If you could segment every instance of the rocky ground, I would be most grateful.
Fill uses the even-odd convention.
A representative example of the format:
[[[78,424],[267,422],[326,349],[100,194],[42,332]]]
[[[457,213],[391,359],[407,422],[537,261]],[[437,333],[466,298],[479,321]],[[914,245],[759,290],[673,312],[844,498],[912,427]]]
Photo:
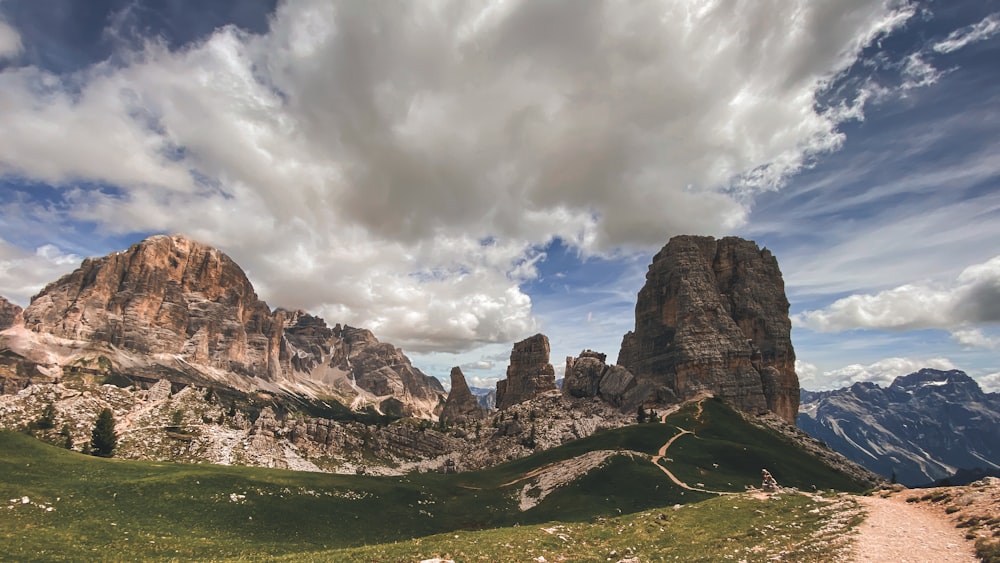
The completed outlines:
[[[967,486],[924,489],[907,489],[900,486],[889,487],[872,496],[859,499],[867,518],[858,529],[851,554],[851,561],[901,561],[945,563],[949,562],[1000,561],[1000,478],[986,478]]]
[[[567,399],[555,390],[482,420],[446,425],[415,419],[401,419],[389,425],[369,425],[310,417],[297,413],[280,415],[267,406],[253,413],[227,404],[207,389],[189,385],[178,389],[165,379],[147,389],[122,388],[112,385],[91,385],[86,382],[66,380],[56,384],[33,384],[12,395],[0,395],[0,428],[23,429],[30,425],[35,436],[65,447],[68,436],[74,450],[82,450],[88,442],[97,414],[106,406],[114,412],[119,441],[115,456],[121,458],[256,466],[341,473],[394,474],[434,471],[446,472],[474,470],[515,459],[606,429],[632,423],[634,417],[626,416],[598,399]],[[37,428],[38,419],[49,404],[55,415],[50,423]]]

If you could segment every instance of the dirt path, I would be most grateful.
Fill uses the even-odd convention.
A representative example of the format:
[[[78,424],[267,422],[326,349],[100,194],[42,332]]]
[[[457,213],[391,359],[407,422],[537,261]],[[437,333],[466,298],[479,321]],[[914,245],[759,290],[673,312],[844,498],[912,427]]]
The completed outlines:
[[[688,490],[723,495],[739,494],[738,493],[722,491],[714,491],[696,487],[692,487],[680,480],[671,472],[659,462],[665,455],[670,446],[680,437],[687,434],[694,435],[692,431],[687,430],[677,427],[680,432],[669,439],[659,450],[657,455],[653,456],[651,460],[654,465],[664,473],[672,482],[681,487]]]
[[[964,539],[964,532],[958,529],[942,515],[935,514],[908,503],[901,498],[857,497],[859,502],[867,513],[867,518],[859,527],[850,556],[850,561],[860,563],[879,561],[889,561],[901,563],[954,563],[977,562],[971,543]]]

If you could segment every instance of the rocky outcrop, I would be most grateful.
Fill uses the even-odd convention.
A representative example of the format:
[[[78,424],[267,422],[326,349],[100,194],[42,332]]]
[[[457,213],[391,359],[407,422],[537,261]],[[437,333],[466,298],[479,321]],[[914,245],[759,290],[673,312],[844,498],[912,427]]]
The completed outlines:
[[[445,393],[439,381],[420,372],[398,348],[378,341],[370,331],[340,325],[330,328],[324,320],[301,311],[272,310],[259,298],[239,265],[219,251],[179,235],[151,237],[123,252],[85,260],[79,269],[44,288],[23,313],[25,328],[40,337],[33,343],[25,343],[22,337],[7,339],[34,355],[63,358],[67,363],[100,356],[131,377],[163,377],[189,384],[229,386],[245,393],[259,389],[334,398],[359,407],[372,406],[386,414],[432,418],[442,409]],[[46,354],[45,346],[63,346],[58,354]],[[52,336],[86,345],[53,343]]]
[[[549,362],[550,348],[548,338],[542,334],[537,334],[514,344],[505,380],[497,381],[497,408],[502,410],[519,403],[532,399],[542,393],[557,389],[554,368]]]
[[[455,422],[460,423],[478,420],[485,418],[487,413],[479,404],[477,399],[472,393],[460,368],[453,367],[450,374],[451,382],[451,388],[440,416],[441,421],[447,423]]]
[[[599,397],[625,411],[630,411],[638,407],[650,394],[653,388],[648,384],[637,380],[628,370],[621,366],[608,366],[605,362],[607,355],[589,350],[583,350],[578,358],[567,357],[565,375],[562,387],[563,394],[569,397]]]
[[[755,243],[734,237],[717,240],[711,237],[681,236],[673,238],[654,258],[637,299],[635,330],[625,335],[617,363],[629,370],[638,380],[651,386],[651,400],[673,402],[693,397],[701,391],[708,391],[748,412],[771,411],[793,424],[798,409],[799,385],[794,369],[795,357],[790,338],[789,306],[777,261],[767,249],[761,250]]]
[[[22,308],[16,304],[12,303],[0,295],[0,330],[4,330],[21,322]]]

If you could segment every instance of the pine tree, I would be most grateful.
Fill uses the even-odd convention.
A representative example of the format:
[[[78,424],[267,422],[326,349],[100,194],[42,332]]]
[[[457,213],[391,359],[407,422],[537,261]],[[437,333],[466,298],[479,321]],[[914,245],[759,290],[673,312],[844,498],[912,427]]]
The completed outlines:
[[[73,449],[74,443],[70,428],[68,423],[64,423],[60,430],[60,434],[64,439],[63,447],[66,449],[71,450]]]
[[[43,430],[54,428],[55,422],[56,411],[53,403],[49,402],[44,408],[40,417],[36,421],[36,427]]]
[[[99,414],[92,432],[91,449],[92,455],[103,457],[112,457],[115,448],[117,443],[117,436],[115,432],[115,422],[112,411],[108,408],[104,408]]]
[[[637,413],[637,420],[640,425],[646,421],[646,412],[642,405],[641,404],[638,408]]]

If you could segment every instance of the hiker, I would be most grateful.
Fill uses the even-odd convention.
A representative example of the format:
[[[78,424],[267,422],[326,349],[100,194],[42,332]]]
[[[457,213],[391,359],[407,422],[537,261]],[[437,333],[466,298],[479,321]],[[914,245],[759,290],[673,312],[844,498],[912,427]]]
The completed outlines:
[[[777,490],[778,486],[776,481],[767,469],[762,469],[762,489],[765,491],[773,491]]]

